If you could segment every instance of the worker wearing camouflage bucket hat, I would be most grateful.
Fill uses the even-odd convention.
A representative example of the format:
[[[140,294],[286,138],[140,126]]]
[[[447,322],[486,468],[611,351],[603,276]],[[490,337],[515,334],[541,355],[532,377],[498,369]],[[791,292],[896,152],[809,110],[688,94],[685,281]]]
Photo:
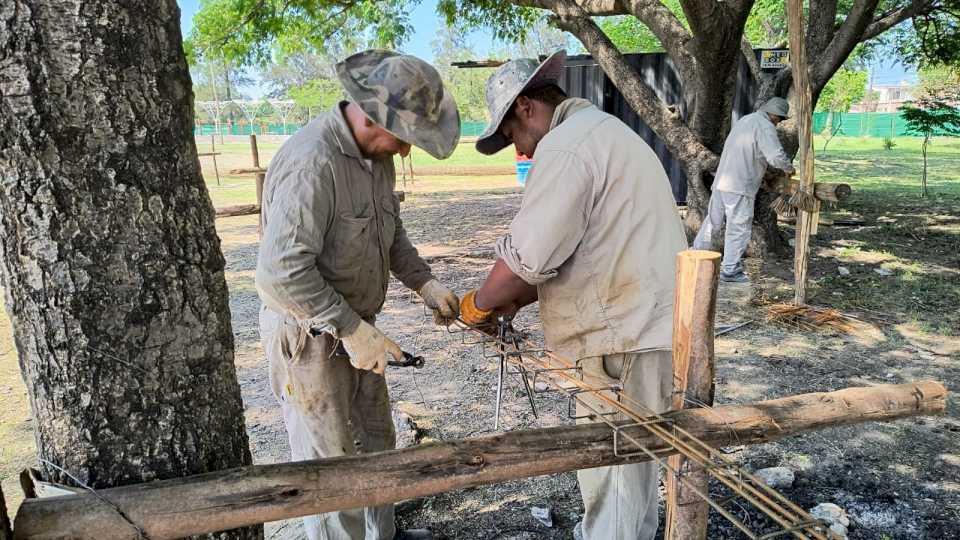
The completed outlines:
[[[394,449],[395,434],[384,370],[390,356],[397,361],[405,360],[400,347],[373,325],[384,303],[390,274],[419,294],[439,324],[448,324],[459,315],[459,298],[433,275],[408,238],[400,218],[393,155],[406,155],[414,144],[440,160],[449,156],[459,140],[460,122],[455,102],[434,68],[418,58],[384,50],[372,50],[350,56],[335,67],[347,97],[294,134],[281,147],[269,165],[263,190],[261,216],[263,233],[256,270],[256,286],[263,303],[260,314],[261,338],[270,369],[272,391],[280,404],[294,461]],[[310,540],[369,540],[431,538],[428,530],[395,532],[393,505],[319,514],[303,519]]]
[[[492,123],[475,144],[478,151],[490,155],[510,145],[533,160],[524,189],[523,201],[506,234],[495,243],[496,262],[481,287],[465,294],[461,303],[461,320],[477,326],[489,325],[496,314],[511,314],[527,304],[537,301],[547,348],[579,365],[584,382],[599,388],[615,386],[646,411],[662,412],[669,409],[672,389],[672,314],[677,254],[686,248],[686,240],[666,172],[654,151],[629,126],[583,99],[568,98],[560,86],[565,56],[562,50],[541,62],[531,59],[514,60],[500,67],[486,83],[486,98]],[[658,528],[657,465],[649,463],[582,469],[577,475],[584,505],[583,520],[574,527],[573,538],[591,540],[652,540]],[[577,406],[577,417],[588,423],[592,414],[613,414],[617,411],[596,396],[584,394]]]

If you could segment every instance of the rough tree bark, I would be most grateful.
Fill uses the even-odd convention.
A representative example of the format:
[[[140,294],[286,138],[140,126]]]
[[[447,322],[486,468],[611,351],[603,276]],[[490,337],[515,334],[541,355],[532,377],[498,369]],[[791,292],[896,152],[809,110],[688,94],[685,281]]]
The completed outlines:
[[[664,142],[675,158],[681,162],[688,179],[688,203],[687,226],[692,231],[699,229],[710,195],[708,186],[730,125],[735,77],[741,56],[748,55],[748,64],[759,86],[758,103],[777,95],[787,97],[792,82],[789,68],[769,74],[761,74],[749,43],[743,39],[743,29],[754,0],[734,0],[723,2],[708,0],[680,0],[689,29],[660,0],[510,0],[519,5],[548,10],[554,14],[557,26],[574,34],[598,62],[632,107]],[[854,0],[838,25],[839,0],[811,0],[811,14],[806,45],[810,61],[814,104],[824,86],[860,42],[875,37],[910,17],[938,9],[935,0],[914,0],[888,12],[878,11],[879,0]],[[686,119],[681,119],[662,102],[590,18],[598,15],[631,15],[637,17],[659,40],[676,67],[683,86],[688,112]],[[778,229],[776,215],[767,207],[776,195],[762,192],[757,196],[752,252],[781,254],[788,252],[785,239]],[[797,149],[795,127],[791,122],[783,122],[780,131],[788,154],[793,155]]]
[[[181,42],[179,10],[174,0],[156,2],[55,0],[12,0],[0,4],[0,235],[8,313],[12,321],[20,365],[30,395],[38,454],[45,477],[56,482],[102,488],[213,471],[251,464],[233,358],[234,349],[222,255],[214,227],[214,212],[202,179],[192,132],[192,88]],[[222,534],[226,537],[260,537],[263,529],[256,527]]]

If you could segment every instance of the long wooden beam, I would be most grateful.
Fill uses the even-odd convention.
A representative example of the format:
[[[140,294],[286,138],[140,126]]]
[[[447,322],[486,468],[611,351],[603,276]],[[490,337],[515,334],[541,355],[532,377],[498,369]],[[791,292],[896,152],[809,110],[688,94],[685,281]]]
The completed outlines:
[[[16,516],[13,533],[16,539],[76,538],[102,540],[136,539],[139,533],[130,523],[136,524],[152,540],[171,539],[317,513],[383,504],[469,487],[587,468],[641,461],[644,457],[618,458],[613,453],[611,429],[601,423],[511,432],[473,439],[431,443],[402,450],[330,459],[247,467],[202,475],[102,490],[97,493],[25,501]],[[823,427],[943,412],[948,391],[940,382],[928,381],[907,384],[845,389],[833,392],[807,394],[751,404],[671,412],[668,418],[697,437],[715,446],[763,442]],[[668,455],[671,449],[641,428],[633,428],[633,435],[650,449]]]

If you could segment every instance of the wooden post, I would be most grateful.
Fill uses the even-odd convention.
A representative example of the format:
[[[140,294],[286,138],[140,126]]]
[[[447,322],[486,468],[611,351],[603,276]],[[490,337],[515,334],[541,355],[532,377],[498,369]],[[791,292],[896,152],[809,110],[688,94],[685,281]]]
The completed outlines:
[[[211,154],[215,171],[217,185],[220,186],[221,184],[218,168],[216,157],[215,139],[215,135],[211,135]]]
[[[262,237],[262,227],[263,223],[262,212],[262,194],[265,177],[265,173],[259,172],[255,175],[256,197],[256,204],[258,208],[258,237]],[[256,135],[251,132],[250,136],[252,160],[254,168],[260,168],[260,162]]]
[[[13,540],[13,535],[11,525],[9,520],[5,501],[2,489],[0,486],[0,540]]]
[[[712,406],[714,393],[714,325],[720,254],[714,251],[688,250],[679,253],[677,257],[676,285],[673,326],[673,367],[674,373],[673,410],[698,407],[702,405]],[[665,540],[701,540],[706,538],[710,506],[687,487],[691,485],[704,492],[708,491],[708,474],[682,456],[672,456],[668,460],[671,469],[680,472],[685,479],[682,485],[671,471],[666,473],[666,501]]]
[[[258,237],[262,237],[263,226],[262,205],[262,196],[265,178],[265,173],[256,173],[255,181],[256,185],[257,212],[258,216]]]
[[[814,192],[814,154],[812,134],[812,99],[805,44],[802,0],[787,0],[787,8],[790,51],[790,59],[797,109],[793,115],[796,120],[799,140],[799,158],[800,190],[813,196]],[[806,291],[810,237],[815,233],[815,228],[819,218],[819,200],[813,212],[799,211],[796,231],[795,250],[795,292],[794,303],[803,306],[806,302]]]
[[[257,139],[256,135],[251,132],[250,136],[250,140],[252,161],[252,165],[255,169],[260,167],[260,163],[258,150]]]
[[[172,539],[270,521],[339,510],[379,505],[459,489],[586,468],[647,461],[647,455],[615,456],[611,428],[603,423],[508,432],[471,439],[434,442],[399,450],[326,459],[244,467],[207,474],[107,489],[77,495],[25,501],[15,517],[17,539],[92,538],[99,540],[131,540],[142,538],[129,522],[136,523],[150,540]],[[944,412],[948,392],[940,382],[926,381],[899,385],[885,385],[795,396],[757,403],[668,413],[675,426],[714,446],[765,442],[803,431],[846,424]],[[666,444],[643,427],[623,428],[644,447],[663,456],[670,453]]]

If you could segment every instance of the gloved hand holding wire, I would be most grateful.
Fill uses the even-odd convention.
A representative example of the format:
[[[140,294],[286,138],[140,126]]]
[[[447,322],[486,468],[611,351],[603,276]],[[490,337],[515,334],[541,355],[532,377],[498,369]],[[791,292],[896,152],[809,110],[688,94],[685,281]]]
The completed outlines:
[[[442,326],[449,326],[458,316],[460,312],[460,301],[455,293],[435,279],[431,279],[418,292],[419,296],[423,299],[424,303],[432,310],[435,323]]]
[[[387,363],[387,354],[392,355],[397,362],[403,359],[403,353],[400,347],[371,324],[361,320],[359,326],[352,332],[342,337],[342,341],[352,364],[355,368],[362,370],[371,370],[375,373],[383,374]]]

